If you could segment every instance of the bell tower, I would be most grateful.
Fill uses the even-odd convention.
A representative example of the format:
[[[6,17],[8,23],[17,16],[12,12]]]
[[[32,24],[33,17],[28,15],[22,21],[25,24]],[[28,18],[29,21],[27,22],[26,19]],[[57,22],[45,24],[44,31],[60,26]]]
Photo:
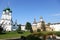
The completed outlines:
[[[3,29],[7,31],[11,31],[13,29],[11,29],[13,25],[11,19],[12,21],[12,12],[10,8],[5,8],[3,11],[2,18],[1,16],[0,25],[3,21],[3,26],[2,24]]]
[[[32,25],[32,30],[36,32],[37,32],[37,23],[35,17]]]

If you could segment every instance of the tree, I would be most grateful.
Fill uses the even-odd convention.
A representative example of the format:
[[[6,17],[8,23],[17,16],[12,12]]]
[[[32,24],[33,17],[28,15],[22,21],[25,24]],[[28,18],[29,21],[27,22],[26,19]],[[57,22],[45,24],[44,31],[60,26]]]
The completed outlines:
[[[45,22],[43,20],[41,23],[41,28],[44,30],[42,31],[46,31]],[[46,35],[43,35],[43,40],[46,40]]]
[[[0,33],[2,33],[3,29],[0,25]]]
[[[37,32],[40,32],[42,30],[38,29],[37,28]]]
[[[21,31],[21,24],[19,24],[18,27],[17,32],[20,33]]]
[[[41,23],[41,29],[43,29],[43,31],[46,31],[45,22],[43,20]]]
[[[0,32],[1,34],[3,30],[2,25],[1,23],[0,25]]]
[[[50,26],[51,23],[46,24],[49,26]]]
[[[25,27],[26,27],[27,30],[32,31],[32,28],[31,23],[27,22]]]

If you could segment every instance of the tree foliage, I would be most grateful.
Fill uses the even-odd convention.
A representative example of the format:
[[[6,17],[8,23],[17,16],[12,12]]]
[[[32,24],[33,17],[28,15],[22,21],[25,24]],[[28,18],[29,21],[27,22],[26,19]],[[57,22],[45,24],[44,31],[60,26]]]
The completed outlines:
[[[37,32],[40,32],[42,30],[38,29],[37,28]]]
[[[27,22],[25,28],[26,26],[26,30],[28,30],[32,33],[33,32],[32,28],[31,23]]]
[[[43,31],[46,31],[45,22],[43,20],[41,23],[41,29],[43,29]]]
[[[30,30],[31,28],[31,23],[27,22],[25,27],[26,27],[27,30]]]
[[[19,24],[18,27],[17,32],[20,33],[21,29],[21,24]]]
[[[50,26],[51,23],[46,24],[49,26]]]
[[[1,34],[3,30],[2,25],[1,23],[0,28],[0,32]]]

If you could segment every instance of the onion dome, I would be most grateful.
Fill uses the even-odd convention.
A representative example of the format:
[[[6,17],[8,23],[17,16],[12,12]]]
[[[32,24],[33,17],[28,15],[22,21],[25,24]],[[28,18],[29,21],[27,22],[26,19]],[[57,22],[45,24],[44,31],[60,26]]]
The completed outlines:
[[[10,8],[5,8],[3,11],[9,10],[7,11],[12,12]]]
[[[37,24],[35,17],[34,20],[33,24]]]

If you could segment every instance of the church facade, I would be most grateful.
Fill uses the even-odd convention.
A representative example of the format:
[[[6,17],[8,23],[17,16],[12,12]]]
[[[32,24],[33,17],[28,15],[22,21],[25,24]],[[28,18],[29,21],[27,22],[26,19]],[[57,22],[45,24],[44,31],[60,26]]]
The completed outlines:
[[[35,18],[34,17],[34,22],[32,24],[32,30],[35,32],[37,32],[38,28],[40,31],[43,31],[42,26],[42,22],[44,21],[42,17],[40,17],[40,21],[38,22],[37,23]],[[53,29],[49,26],[46,24],[45,23],[45,27],[46,31],[52,31]]]
[[[60,23],[50,23],[49,25],[45,23],[46,32],[47,31],[60,31]],[[39,28],[41,32],[42,31],[44,30],[40,27],[43,27],[41,25],[42,23],[40,22],[44,21],[42,17],[41,17],[39,22],[36,22],[36,19],[34,17],[34,22],[32,24],[32,30],[37,32],[37,31]]]
[[[5,31],[11,31],[16,29],[17,28],[16,24],[17,26],[17,23],[13,23],[12,16],[12,12],[10,8],[5,8],[3,11],[0,21],[0,25],[1,23],[3,28]]]

